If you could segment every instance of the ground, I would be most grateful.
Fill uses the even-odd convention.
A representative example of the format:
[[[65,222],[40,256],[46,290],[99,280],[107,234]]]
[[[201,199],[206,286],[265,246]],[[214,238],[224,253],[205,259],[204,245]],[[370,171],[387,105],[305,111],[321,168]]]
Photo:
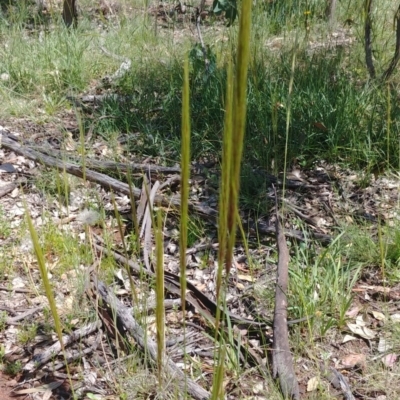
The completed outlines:
[[[179,371],[184,371],[199,393],[212,390],[219,347],[225,352],[223,387],[228,399],[282,399],[271,373],[272,326],[277,260],[275,221],[281,215],[290,256],[288,301],[290,347],[302,399],[369,398],[381,400],[398,397],[399,297],[400,293],[398,265],[400,258],[399,209],[399,174],[385,164],[375,162],[359,168],[319,157],[308,163],[302,157],[291,159],[285,175],[269,161],[253,166],[255,157],[244,159],[240,205],[240,227],[233,253],[234,262],[225,280],[225,335],[215,336],[219,242],[217,217],[221,175],[219,150],[207,147],[221,142],[193,128],[194,154],[191,166],[188,230],[186,312],[182,313],[180,271],[180,155],[168,147],[175,139],[173,118],[167,120],[166,136],[156,136],[163,109],[182,93],[180,86],[165,95],[154,74],[155,84],[148,93],[142,86],[126,94],[124,68],[139,55],[135,54],[129,60],[95,47],[83,49],[86,58],[96,59],[93,75],[83,91],[75,90],[59,99],[50,89],[40,93],[40,86],[73,78],[61,66],[52,66],[41,83],[32,89],[33,78],[26,79],[28,68],[18,71],[16,83],[25,81],[36,95],[21,114],[17,106],[22,96],[13,95],[0,120],[1,147],[0,152],[0,363],[0,390],[2,396],[18,394],[33,398],[73,398],[95,399],[179,397]],[[161,67],[172,51],[162,43],[158,51],[149,50],[160,37],[177,45],[199,40],[192,17],[164,4],[150,9],[149,16],[157,16],[156,34],[141,44],[144,58],[157,51]],[[354,31],[346,26],[328,34],[324,40],[308,39],[304,53],[316,61],[320,50],[344,48],[344,53],[357,44]],[[154,345],[160,328],[155,297],[164,295],[166,353],[176,369],[160,386]],[[119,29],[118,11],[107,6],[107,13],[92,9],[86,25],[96,20],[94,31],[107,40]],[[222,19],[211,25],[204,21],[204,35],[217,35],[218,51],[223,51],[227,36]],[[330,135],[333,129],[322,115],[306,121],[313,136]],[[200,80],[190,87],[200,99],[209,94],[196,88],[206,76],[203,51],[190,61],[200,61]],[[264,47],[270,53],[284,48],[284,36],[269,38]],[[45,283],[46,275],[54,295],[57,315],[52,314]],[[161,248],[165,290],[161,289],[156,270]],[[56,316],[60,317],[66,352],[57,343]],[[303,114],[296,112],[292,122],[301,137]],[[145,119],[132,129],[128,116],[142,113]],[[192,115],[193,124],[207,117],[200,106]],[[253,143],[253,151],[270,144],[266,137]],[[287,111],[283,103],[275,103],[278,120]],[[150,208],[146,200],[153,187],[155,199]],[[131,47],[121,39],[119,53]],[[218,118],[213,115],[203,126],[204,130]],[[306,108],[319,108],[306,97]],[[339,86],[337,77],[332,75],[331,87]],[[6,83],[10,78],[5,72],[1,79]],[[385,139],[389,142],[391,131],[387,129]],[[8,101],[8,90],[0,93]],[[87,40],[90,31],[84,24]],[[361,118],[357,107],[357,125]],[[322,104],[325,96],[318,92]],[[396,114],[391,126],[396,126]]]

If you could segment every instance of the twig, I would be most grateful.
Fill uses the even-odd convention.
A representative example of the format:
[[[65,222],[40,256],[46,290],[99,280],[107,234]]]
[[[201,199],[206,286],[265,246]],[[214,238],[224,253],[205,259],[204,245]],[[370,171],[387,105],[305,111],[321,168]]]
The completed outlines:
[[[22,288],[18,288],[8,287],[0,286],[0,291],[5,291],[19,293],[26,293],[33,294],[32,290]]]
[[[289,254],[284,234],[283,234],[278,212],[277,196],[275,192],[276,206],[276,232],[278,252],[277,280],[275,298],[275,305],[273,327],[273,349],[272,356],[273,374],[274,378],[279,378],[281,389],[285,398],[293,398],[296,400],[300,399],[299,387],[296,378],[293,365],[293,360],[289,345],[287,321],[287,308],[288,304],[287,299]]]
[[[399,7],[396,12],[394,18],[394,23],[396,26],[396,37],[395,52],[390,64],[386,71],[383,73],[382,78],[385,81],[387,81],[393,73],[400,59],[400,4]]]
[[[130,196],[131,192],[127,184],[109,176],[86,168],[84,174],[81,166],[42,153],[29,147],[23,147],[7,130],[0,127],[1,142],[3,146],[17,153],[48,167],[52,167],[80,178],[85,177],[89,181],[97,183],[106,189],[121,193]],[[192,211],[215,222],[218,212],[214,209],[205,205],[189,203],[189,209]],[[159,194],[155,196],[155,203],[169,209],[176,210],[180,210],[180,200],[176,197],[170,197]],[[275,228],[259,222],[250,222],[250,229],[269,235],[275,235]],[[328,244],[332,241],[332,237],[328,235],[315,232],[310,232],[310,238],[314,238],[324,244]],[[300,231],[294,230],[286,230],[285,235],[301,241],[308,240],[307,236]],[[133,196],[137,199],[142,198],[142,190],[133,186],[132,191]],[[137,209],[139,216],[140,204]],[[281,185],[280,180],[276,184]],[[146,167],[151,170],[152,166]]]
[[[376,76],[376,74],[373,62],[372,52],[371,29],[371,10],[372,0],[365,0],[365,50],[366,64],[371,78],[374,79]]]
[[[8,325],[12,325],[34,314],[43,309],[43,306],[38,306],[38,307],[28,310],[25,312],[21,314],[11,318],[9,318],[6,320],[6,324]]]
[[[157,344],[146,335],[142,328],[133,317],[131,311],[120,302],[113,293],[112,294],[100,280],[96,285],[98,292],[102,299],[110,308],[114,314],[123,325],[127,332],[132,336],[142,349],[146,350],[154,363],[157,359]],[[210,393],[208,392],[192,380],[185,377],[184,373],[170,360],[166,360],[165,370],[168,374],[170,379],[174,379],[174,380],[181,390],[186,391],[194,398],[198,400],[204,400],[209,399]]]
[[[355,398],[352,393],[351,389],[348,383],[342,374],[334,368],[332,367],[328,369],[326,369],[321,363],[320,368],[321,372],[322,372],[334,387],[338,389],[341,389],[344,395],[345,399],[346,400],[355,400]]]

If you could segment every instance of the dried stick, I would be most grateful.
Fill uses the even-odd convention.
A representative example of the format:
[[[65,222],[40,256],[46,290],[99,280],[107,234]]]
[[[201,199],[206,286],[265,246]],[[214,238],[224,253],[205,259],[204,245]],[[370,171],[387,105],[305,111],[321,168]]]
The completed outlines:
[[[153,362],[157,362],[157,345],[154,341],[147,337],[147,340],[145,333],[141,327],[132,316],[131,310],[124,306],[116,297],[112,292],[108,291],[107,287],[100,280],[97,284],[97,290],[104,302],[108,304],[111,309],[130,335],[134,338],[141,348],[147,350]],[[185,378],[184,373],[170,360],[166,361],[165,369],[168,373],[170,379],[175,381],[182,391],[187,391],[195,400],[204,400],[210,398],[210,393],[205,390],[191,379]]]
[[[384,72],[382,76],[382,80],[387,81],[393,73],[400,59],[400,4],[399,6],[394,17],[394,23],[396,26],[396,37],[395,52],[390,64],[386,71]]]
[[[31,361],[24,366],[23,370],[27,372],[33,372],[46,363],[58,354],[62,349],[59,340],[52,345],[43,352],[34,356]],[[101,325],[101,321],[96,321],[76,330],[69,335],[63,337],[63,342],[64,346],[68,346],[68,345],[97,330]]]
[[[289,252],[280,222],[278,213],[277,196],[275,191],[276,213],[276,232],[278,252],[277,280],[275,298],[275,305],[273,327],[273,350],[272,354],[273,378],[279,378],[281,389],[285,398],[292,398],[296,400],[300,399],[299,387],[296,378],[293,365],[293,360],[289,345],[287,321],[287,299],[288,277]]]
[[[106,189],[121,193],[130,196],[131,192],[128,184],[125,183],[101,173],[86,169],[84,174],[81,166],[69,162],[63,161],[29,148],[21,146],[18,142],[12,139],[8,136],[8,132],[0,127],[1,141],[2,146],[8,148],[16,153],[42,164],[63,171],[80,178],[84,177],[88,180],[97,183]],[[180,209],[180,201],[178,198],[156,195],[154,199],[155,203],[169,208]],[[190,204],[189,207],[195,212],[207,217],[215,217],[217,214],[216,210],[206,206],[198,204]],[[141,194],[141,190],[137,188],[131,188],[135,198],[140,198]]]
[[[14,317],[9,317],[11,318],[6,319],[5,323],[8,325],[12,325],[17,323],[22,320],[27,318],[35,314],[43,309],[43,306],[38,306],[23,313]]]
[[[375,68],[373,62],[372,52],[371,29],[371,10],[372,0],[365,0],[365,27],[364,25],[365,31],[365,50],[366,64],[371,78],[374,79],[376,76]]]
[[[328,369],[327,369],[322,365],[320,365],[320,369],[322,373],[330,382],[336,389],[341,389],[343,393],[345,400],[355,400],[355,398],[352,393],[352,391],[348,383],[342,374],[334,368],[332,367]]]

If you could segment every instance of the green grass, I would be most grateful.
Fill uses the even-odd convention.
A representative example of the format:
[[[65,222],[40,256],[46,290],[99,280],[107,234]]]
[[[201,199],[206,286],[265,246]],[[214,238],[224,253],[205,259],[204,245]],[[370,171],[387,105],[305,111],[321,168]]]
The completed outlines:
[[[62,118],[66,109],[82,120],[80,139],[83,144],[88,129],[94,136],[81,153],[86,157],[92,155],[92,145],[104,140],[116,161],[128,155],[141,160],[150,156],[167,165],[176,165],[182,158],[182,109],[190,118],[190,160],[197,161],[204,156],[221,163],[223,156],[230,161],[224,172],[222,207],[229,208],[230,222],[236,215],[236,195],[242,210],[259,217],[269,214],[272,205],[266,198],[267,189],[264,172],[277,174],[294,164],[308,169],[321,160],[362,171],[359,187],[367,187],[372,171],[400,167],[400,125],[397,89],[400,75],[396,71],[389,86],[370,80],[364,63],[361,1],[338,4],[337,26],[343,28],[347,19],[352,26],[350,35],[359,40],[338,47],[310,49],[310,43],[324,43],[329,32],[324,16],[325,1],[296,2],[288,0],[257,3],[253,12],[250,57],[247,84],[247,114],[241,173],[241,190],[231,189],[233,169],[240,164],[240,157],[235,152],[242,140],[223,142],[223,134],[229,135],[229,121],[233,121],[230,101],[228,71],[232,57],[232,75],[240,70],[236,55],[237,24],[228,29],[213,21],[204,23],[203,30],[209,69],[205,71],[202,51],[188,27],[194,28],[189,22],[175,24],[173,30],[159,29],[155,35],[152,19],[144,17],[143,12],[120,14],[108,21],[92,14],[89,1],[82,1],[82,13],[78,29],[69,31],[63,27],[58,17],[53,20],[33,14],[29,2],[17,2],[7,11],[1,10],[0,18],[0,97],[2,101],[1,118],[23,118],[42,126],[52,123],[59,127],[60,137],[65,138]],[[345,329],[348,311],[353,301],[351,289],[367,268],[381,272],[383,282],[389,286],[398,283],[400,256],[400,228],[383,226],[378,233],[371,233],[368,226],[338,227],[342,234],[328,247],[290,241],[290,318],[310,317],[307,322],[291,327],[293,351],[299,358],[310,353],[317,359],[325,356],[316,343],[325,343]],[[89,249],[88,243],[78,239],[75,234],[53,223],[49,214],[43,213],[44,229],[37,228],[38,240],[45,264],[57,278],[70,271],[91,264],[95,257]],[[378,75],[383,72],[394,51],[394,35],[391,31],[392,6],[388,0],[380,9],[374,10],[374,53]],[[238,362],[238,350],[234,346],[234,329],[228,326],[228,335],[217,339],[224,349],[216,356],[216,377],[213,395],[216,399],[225,375],[240,388],[245,371]],[[49,206],[54,199],[60,208],[69,205],[71,193],[79,187],[76,182],[55,171],[43,171],[35,180],[35,187]],[[133,359],[130,372],[134,377],[122,376],[119,391],[122,395],[146,398],[158,390],[138,357]],[[65,97],[97,92],[119,94],[122,100],[108,99],[92,110],[76,109]],[[118,55],[127,57],[133,62],[130,72],[107,88],[102,85],[101,78],[113,74],[121,63],[100,50],[101,45]],[[208,227],[202,219],[189,214],[184,245],[191,247],[208,234]],[[232,252],[224,241],[228,236],[226,215],[222,215],[219,226],[224,249],[220,252],[218,280],[221,284],[223,262]],[[109,283],[115,281],[116,263],[110,256],[100,259],[99,277]],[[253,292],[266,311],[272,307],[273,287],[267,285]],[[189,59],[189,105],[182,107],[183,61],[187,55]],[[101,210],[98,225],[104,228],[106,247],[110,248],[117,225],[108,226]],[[131,235],[124,251],[126,257],[140,255],[136,232]],[[8,237],[12,231],[5,211],[0,209],[0,239]],[[21,328],[19,341],[26,344],[34,337],[36,325],[28,325]],[[74,315],[84,320],[87,310],[62,315],[62,328],[69,330]],[[98,210],[101,199],[90,188],[84,207]],[[1,257],[0,277],[8,275],[13,264],[3,250]],[[170,220],[161,216],[160,211],[158,244],[160,269],[162,248],[161,227]],[[119,152],[118,137],[133,133],[125,147]],[[313,398],[331,398],[327,388],[323,387]],[[385,334],[399,337],[396,326],[387,325]],[[281,398],[275,389],[268,389],[270,398]],[[75,295],[78,302],[84,295],[81,287]],[[74,285],[83,285],[79,275]],[[194,362],[196,376],[202,374]],[[220,177],[208,177],[214,184]],[[16,372],[21,365],[9,365]],[[247,249],[249,238],[242,237]],[[273,385],[270,376],[262,376],[269,382]],[[202,263],[209,262],[207,252]],[[159,365],[161,377],[162,362],[160,354]],[[141,2],[130,2],[137,7]]]

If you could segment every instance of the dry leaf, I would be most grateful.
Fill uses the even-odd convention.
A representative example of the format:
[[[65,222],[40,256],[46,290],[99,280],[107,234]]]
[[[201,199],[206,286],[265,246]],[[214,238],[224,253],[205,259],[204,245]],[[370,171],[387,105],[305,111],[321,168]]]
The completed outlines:
[[[369,340],[374,338],[375,337],[377,333],[368,328],[364,326],[361,326],[357,324],[353,324],[349,323],[347,325],[351,332],[360,336],[361,337]]]
[[[377,311],[372,311],[372,316],[373,314],[374,318],[380,321],[382,321],[386,320],[386,316],[382,313]]]
[[[323,122],[317,122],[317,121],[313,123],[313,126],[319,130],[323,132],[326,132],[328,130],[326,126],[325,126]]]
[[[358,315],[356,318],[356,325],[361,326],[359,327],[364,327],[368,324],[364,321],[363,315]]]
[[[311,378],[307,383],[307,392],[316,391],[320,383],[320,380],[318,376]]]
[[[357,340],[357,338],[353,336],[349,335],[346,334],[343,339],[342,342],[343,343],[345,343],[353,340]]]

